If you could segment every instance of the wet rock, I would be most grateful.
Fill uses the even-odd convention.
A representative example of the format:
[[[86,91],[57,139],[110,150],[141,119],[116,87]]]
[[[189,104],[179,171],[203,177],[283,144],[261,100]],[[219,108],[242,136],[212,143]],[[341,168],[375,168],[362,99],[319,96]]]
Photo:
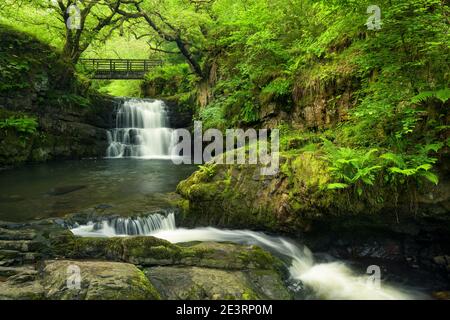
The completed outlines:
[[[23,252],[27,252],[34,249],[37,245],[37,243],[32,241],[26,240],[17,240],[13,241],[9,240],[0,240],[0,250],[17,250]]]
[[[394,191],[387,186],[378,185],[359,196],[355,193],[341,190],[330,190],[327,186],[334,181],[327,164],[320,152],[299,152],[280,153],[280,173],[266,178],[260,176],[261,165],[227,165],[207,164],[211,170],[198,170],[187,179],[178,183],[177,192],[184,198],[177,203],[183,214],[179,222],[184,226],[188,227],[209,225],[227,228],[242,228],[287,233],[297,237],[300,232],[321,235],[324,228],[329,234],[349,230],[361,233],[387,232],[414,237],[426,233],[443,237],[450,233],[449,215],[450,201],[450,182],[442,171],[442,179],[438,186],[425,185],[415,191],[402,189]],[[395,248],[387,248],[388,254],[395,255]],[[417,193],[417,199],[411,199],[411,195]],[[417,206],[413,211],[411,207],[413,202]],[[422,195],[432,193],[432,197]],[[385,255],[381,252],[373,255]]]
[[[0,240],[31,240],[35,238],[37,233],[33,230],[29,229],[22,229],[18,230],[2,228],[0,226]]]
[[[115,261],[122,261],[144,266],[178,265],[195,266],[228,269],[267,269],[268,267],[281,269],[281,262],[271,254],[256,246],[245,246],[233,244],[208,242],[176,245],[164,240],[150,237],[106,238],[79,238],[68,231],[53,235],[51,239],[51,248],[53,256],[77,259],[105,259]]]
[[[66,186],[58,187],[51,189],[48,193],[49,195],[56,196],[64,195],[70,193],[86,188],[86,186],[84,185],[76,185],[72,186]]]
[[[106,204],[99,204],[101,205],[97,205],[95,208],[95,209],[100,210],[109,209],[113,207],[113,206]]]
[[[65,300],[152,300],[160,298],[159,294],[154,288],[142,272],[133,265],[124,263],[93,261],[67,261],[61,260],[57,261],[45,261],[42,274],[35,272],[23,272],[9,277],[7,281],[0,283],[0,299],[19,299],[34,300],[36,299]],[[80,269],[81,281],[79,287],[68,288],[67,283],[69,266],[76,266]]]
[[[156,267],[147,269],[146,268],[145,273],[164,299],[177,300],[220,300],[225,299],[229,300],[282,299],[290,299],[290,296],[278,274],[272,271],[260,270],[255,270],[250,272],[236,271],[228,271],[216,269],[192,267],[187,268],[175,267]]]
[[[179,264],[212,268],[217,268],[229,270],[238,269],[281,269],[283,263],[269,253],[256,246],[247,246],[228,243],[205,242],[201,242],[196,244],[181,244],[182,248],[184,249],[182,258],[180,259]]]
[[[169,286],[161,291],[161,298],[186,297],[190,298],[221,299],[286,299],[291,298],[283,282],[282,262],[266,251],[256,246],[209,242],[196,242],[176,244],[152,237],[82,238],[74,236],[71,232],[52,220],[29,223],[9,229],[4,228],[9,237],[15,237],[22,229],[33,234],[34,240],[0,240],[0,299],[156,299],[160,297],[150,281],[135,265],[152,270],[155,281],[154,285],[168,281]],[[80,289],[71,290],[67,288],[67,269],[71,264],[80,267],[82,281]],[[187,279],[185,284],[172,281],[180,278]],[[39,266],[39,272],[30,265]],[[4,227],[12,228],[11,224],[5,224]],[[176,275],[172,271],[179,271]]]
[[[8,278],[15,275],[22,274],[34,274],[38,273],[35,271],[34,267],[30,265],[25,265],[27,266],[13,267],[0,267],[0,277],[4,277]]]
[[[0,250],[0,266],[5,266],[20,265],[28,263],[36,262],[39,259],[40,255],[39,253],[31,252],[22,252],[14,250]]]
[[[132,264],[111,262],[91,261],[46,261],[43,274],[42,284],[46,292],[45,298],[54,300],[154,300],[160,298],[159,294],[141,271]],[[79,267],[81,274],[81,284],[80,288],[68,289],[67,284],[68,266],[75,266]]]
[[[22,283],[15,283],[12,281],[7,281],[5,282],[0,282],[0,300],[40,300],[45,298],[45,291],[43,287],[40,282],[36,281],[29,281]]]

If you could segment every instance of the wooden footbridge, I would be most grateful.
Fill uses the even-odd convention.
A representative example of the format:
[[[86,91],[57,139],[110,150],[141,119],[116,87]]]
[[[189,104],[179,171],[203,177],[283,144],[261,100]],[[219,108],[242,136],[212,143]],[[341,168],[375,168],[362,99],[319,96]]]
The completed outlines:
[[[91,79],[144,79],[145,74],[149,72],[151,69],[163,64],[162,60],[129,59],[128,59],[80,59],[80,63],[91,75]]]

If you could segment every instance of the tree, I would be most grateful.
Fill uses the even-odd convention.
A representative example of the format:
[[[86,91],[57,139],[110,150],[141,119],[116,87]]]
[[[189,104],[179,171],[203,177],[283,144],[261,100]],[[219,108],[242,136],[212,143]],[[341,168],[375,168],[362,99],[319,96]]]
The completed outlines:
[[[106,29],[112,29],[118,24],[122,23],[123,17],[117,15],[117,10],[121,4],[121,0],[20,0],[6,0],[6,3],[10,10],[14,10],[28,8],[35,12],[25,16],[9,17],[7,18],[16,20],[20,23],[24,23],[38,25],[45,25],[47,29],[61,39],[63,43],[62,48],[62,55],[64,59],[74,64],[77,63],[82,53],[91,45],[93,41],[99,38],[102,34],[107,35]]]
[[[162,1],[122,0],[121,5],[115,10],[126,19],[136,19],[147,24],[156,35],[163,40],[169,43],[173,43],[189,65],[193,73],[201,79],[207,78],[208,74],[208,68],[202,65],[203,49],[202,45],[205,41],[205,26],[210,20],[210,16],[207,15],[203,9],[214,1]],[[150,36],[153,34],[143,34],[136,37],[145,36]],[[184,10],[177,15],[174,14],[180,9]],[[180,14],[187,20],[180,19]],[[178,19],[174,19],[173,16],[178,16]],[[165,50],[156,50],[163,52]]]

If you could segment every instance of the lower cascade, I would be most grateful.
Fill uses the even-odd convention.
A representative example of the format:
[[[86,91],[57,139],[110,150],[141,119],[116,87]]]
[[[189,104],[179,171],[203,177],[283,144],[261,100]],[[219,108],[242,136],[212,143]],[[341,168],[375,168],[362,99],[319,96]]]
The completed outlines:
[[[169,157],[172,143],[172,136],[173,130],[168,127],[168,120],[166,107],[163,101],[159,100],[133,99],[126,99],[118,109],[116,121],[116,128],[109,131],[108,136],[109,146],[106,153],[108,158],[123,158],[127,157],[151,159]]]
[[[72,230],[73,233],[80,236],[87,235],[97,237],[130,236],[145,235],[149,235],[162,230],[176,230],[174,213],[169,213],[168,215],[154,214],[144,217],[136,217],[128,218],[116,217],[98,222],[91,222],[83,226],[78,226]]]
[[[176,228],[174,212],[166,215],[154,214],[147,217],[129,218],[117,218],[75,227],[71,230],[75,235],[85,237],[110,237],[139,235],[144,236],[151,236],[166,240],[172,243],[179,243],[195,241],[231,242],[239,244],[258,245],[280,257],[289,259],[288,269],[290,277],[291,289],[300,291],[304,286],[313,292],[314,298],[356,300],[403,300],[424,298],[421,294],[413,290],[404,288],[391,286],[383,283],[378,287],[368,280],[367,275],[359,275],[342,262],[315,263],[312,252],[306,247],[298,244],[291,240],[281,237],[270,236],[263,233],[246,230],[223,230],[211,227],[190,229]]]

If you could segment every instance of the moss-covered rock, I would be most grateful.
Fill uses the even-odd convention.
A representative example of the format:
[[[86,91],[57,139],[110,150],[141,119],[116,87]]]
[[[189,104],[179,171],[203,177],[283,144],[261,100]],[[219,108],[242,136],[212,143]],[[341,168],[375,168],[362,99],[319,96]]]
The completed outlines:
[[[243,269],[268,269],[281,270],[283,264],[269,253],[256,246],[246,246],[229,243],[201,242],[189,243],[176,245],[164,240],[152,237],[101,238],[86,238],[76,237],[69,231],[63,231],[50,235],[49,256],[62,258],[79,259],[101,259],[127,262],[142,266],[169,265],[176,265],[197,266],[232,270]]]
[[[328,166],[319,151],[310,152],[295,150],[295,152],[283,152],[280,157],[280,172],[274,176],[260,176],[261,167],[256,165],[224,165],[210,164],[195,173],[186,180],[179,183],[176,191],[184,198],[177,203],[182,212],[180,223],[185,226],[215,226],[231,228],[247,228],[287,233],[296,235],[300,232],[329,230],[350,229],[354,232],[367,232],[368,228],[398,232],[410,232],[401,228],[412,221],[420,227],[427,225],[436,228],[450,230],[448,211],[450,201],[450,185],[448,180],[443,180],[438,187],[431,186],[415,192],[408,190],[392,190],[387,187],[380,188],[374,187],[369,191],[360,195],[352,189],[338,190],[330,190],[327,186],[332,181]],[[411,199],[411,194],[415,195],[416,199]],[[412,211],[412,202],[416,207]],[[432,199],[429,204],[426,199]]]
[[[290,295],[278,274],[272,270],[252,270],[251,272],[241,271],[229,271],[209,268],[189,267],[155,267],[145,269],[145,273],[152,283],[158,290],[163,298],[173,300],[179,299],[184,300],[247,300],[270,299],[286,300],[291,298]]]
[[[7,240],[0,240],[0,276],[5,277],[0,279],[0,299],[130,299],[185,298],[196,299],[288,299],[290,296],[283,282],[284,274],[283,264],[279,259],[257,246],[228,243],[196,242],[173,244],[165,240],[149,237],[87,238],[77,237],[60,225],[49,220],[38,223],[22,224],[0,224],[3,228],[0,232]],[[81,289],[70,290],[67,286],[68,266],[77,266],[81,272]],[[157,292],[147,278],[134,265],[144,268],[158,290]],[[186,282],[177,283],[176,279],[182,279]],[[21,230],[25,230],[20,238]]]
[[[181,208],[184,212],[183,225],[213,225],[240,228],[248,228],[284,231],[307,228],[308,218],[323,214],[322,208],[329,210],[330,198],[324,190],[324,186],[329,176],[325,169],[324,163],[318,158],[306,154],[294,161],[286,157],[281,158],[282,170],[277,176],[260,176],[260,166],[250,165],[214,165],[216,172],[210,177],[205,172],[198,171],[189,178],[178,185],[177,190],[189,203],[183,202]]]
[[[4,282],[0,281],[0,300],[41,300],[45,299],[45,291],[43,287],[40,282],[36,281],[16,282],[12,280]]]
[[[90,261],[47,261],[43,270],[43,278],[41,282],[46,292],[45,299],[60,300],[152,300],[161,299],[159,294],[141,271],[131,264],[112,262]],[[79,288],[68,288],[67,283],[69,266],[76,266],[80,271],[81,282]]]

